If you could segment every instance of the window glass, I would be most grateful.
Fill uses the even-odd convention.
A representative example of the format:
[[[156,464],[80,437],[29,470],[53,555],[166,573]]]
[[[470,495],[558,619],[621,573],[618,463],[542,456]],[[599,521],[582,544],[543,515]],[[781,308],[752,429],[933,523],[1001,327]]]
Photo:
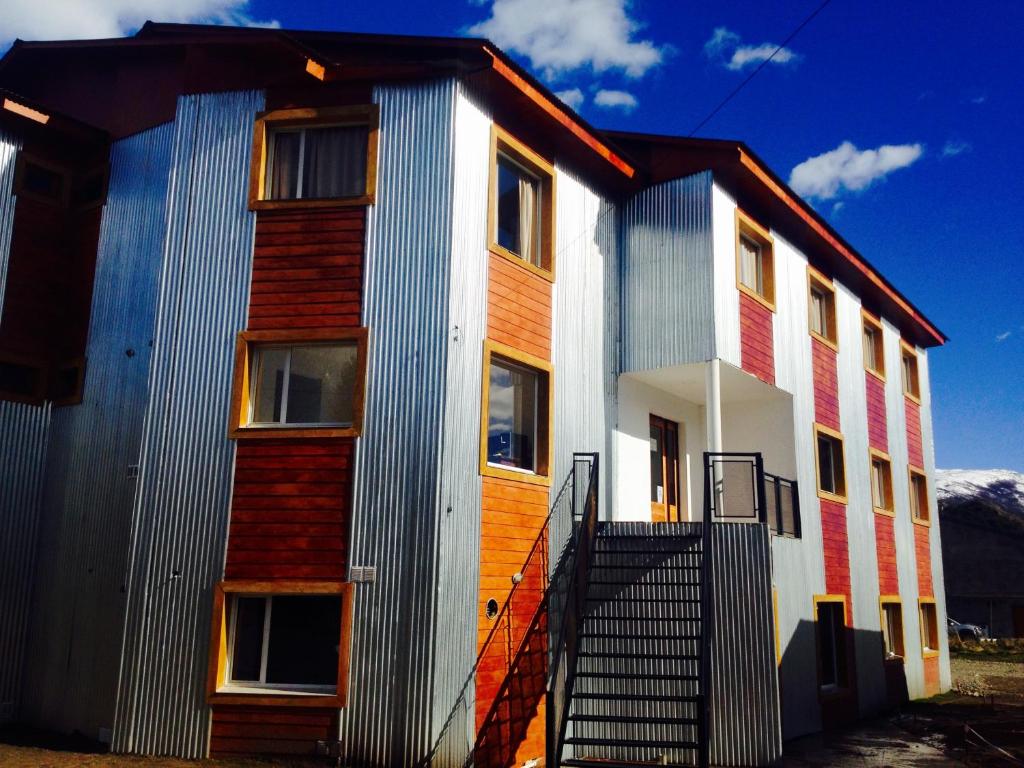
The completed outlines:
[[[845,490],[842,447],[838,440],[828,435],[818,433],[818,449],[820,490],[830,494],[843,495]]]
[[[357,372],[357,346],[353,343],[300,345],[288,347],[272,346],[256,347],[253,356],[252,424],[352,424],[354,411],[354,396]]]
[[[330,126],[272,130],[270,136],[271,143],[265,195],[266,199],[314,199],[356,197],[365,194],[368,135],[369,128],[365,125],[350,126]]]
[[[813,332],[825,337],[827,326],[825,312],[826,302],[824,294],[820,290],[812,289],[810,296],[811,305],[810,312],[810,327]]]
[[[270,155],[268,161],[270,168],[267,174],[267,189],[265,195],[266,199],[294,199],[299,197],[299,174],[300,152],[302,133],[297,130],[280,130],[271,132]]]
[[[911,513],[913,518],[919,520],[927,520],[929,516],[926,481],[924,476],[913,471],[910,476],[910,497]]]
[[[650,438],[651,489],[651,502],[665,504],[665,492],[663,472],[662,449],[661,441],[662,437],[662,431],[660,427],[653,424],[650,427]]]
[[[231,679],[240,682],[259,682],[261,679],[266,599],[262,597],[238,597],[235,602],[235,611],[232,652]]]
[[[496,210],[497,244],[535,266],[541,267],[541,245],[540,241],[541,225],[541,185],[538,179],[506,156],[499,154],[497,158],[497,191]]]
[[[23,168],[23,174],[20,189],[59,203],[63,195],[64,183],[64,177],[59,173],[30,161],[25,161]]]
[[[891,471],[890,464],[881,458],[873,458],[871,463],[872,495],[873,507],[887,510],[891,509]]]
[[[922,630],[922,636],[923,650],[928,651],[939,651],[939,641],[938,637],[936,609],[934,603],[921,603]]]
[[[845,670],[845,640],[842,604],[833,602],[822,602],[817,605],[818,638],[818,653],[821,671],[820,684],[822,688],[846,687]]]
[[[532,472],[536,470],[537,415],[538,409],[539,374],[535,371],[492,357],[489,375],[490,379],[488,409],[488,463]]]
[[[883,607],[883,619],[882,626],[884,650],[887,659],[900,657],[904,656],[902,621],[902,613],[901,606],[897,603],[885,603]]]
[[[742,284],[755,292],[759,295],[764,296],[763,252],[760,245],[747,237],[740,236],[740,266],[741,270],[740,279]]]
[[[882,341],[878,330],[875,326],[865,323],[863,327],[864,356],[865,364],[867,368],[878,373],[883,373],[881,346]]]
[[[916,355],[905,351],[902,357],[902,379],[904,392],[912,395],[916,397],[919,396],[917,361]]]

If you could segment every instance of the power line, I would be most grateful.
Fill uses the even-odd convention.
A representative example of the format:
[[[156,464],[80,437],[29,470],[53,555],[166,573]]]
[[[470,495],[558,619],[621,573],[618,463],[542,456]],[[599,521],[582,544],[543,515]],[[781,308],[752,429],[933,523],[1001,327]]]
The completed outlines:
[[[790,42],[832,1],[824,0],[817,8],[798,25],[782,43],[777,46],[770,56],[764,60],[731,92],[694,128],[686,136],[691,137],[706,124],[754,78],[763,68],[769,64],[780,51]]]

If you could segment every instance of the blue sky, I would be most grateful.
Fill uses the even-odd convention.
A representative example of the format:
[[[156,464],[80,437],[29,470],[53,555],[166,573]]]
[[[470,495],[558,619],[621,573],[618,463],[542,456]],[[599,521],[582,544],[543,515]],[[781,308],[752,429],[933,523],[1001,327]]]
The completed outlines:
[[[1024,70],[1019,59],[1019,33],[1024,27],[1024,3],[1008,0],[966,4],[834,0],[697,135],[742,139],[784,178],[790,178],[828,220],[952,338],[947,346],[930,353],[938,466],[1024,470],[1024,161],[1020,143],[1024,130]],[[43,38],[129,34],[147,17],[169,21],[278,22],[282,27],[442,35],[486,33],[554,89],[580,101],[580,112],[595,126],[686,135],[820,4],[821,0],[780,3],[729,0],[713,3],[673,0],[379,0],[373,3],[260,0],[150,0],[141,11],[134,0],[17,0],[0,11],[0,35]]]

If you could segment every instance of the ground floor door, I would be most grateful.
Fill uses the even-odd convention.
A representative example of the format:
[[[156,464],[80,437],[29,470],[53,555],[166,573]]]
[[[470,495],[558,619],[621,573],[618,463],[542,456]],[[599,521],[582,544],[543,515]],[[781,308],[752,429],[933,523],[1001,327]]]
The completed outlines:
[[[1024,637],[1024,606],[1020,605],[1013,605],[1012,610],[1013,636],[1019,638]]]
[[[650,489],[652,522],[680,522],[679,501],[679,460],[678,456],[679,436],[679,425],[675,422],[650,414],[650,451],[651,473]]]

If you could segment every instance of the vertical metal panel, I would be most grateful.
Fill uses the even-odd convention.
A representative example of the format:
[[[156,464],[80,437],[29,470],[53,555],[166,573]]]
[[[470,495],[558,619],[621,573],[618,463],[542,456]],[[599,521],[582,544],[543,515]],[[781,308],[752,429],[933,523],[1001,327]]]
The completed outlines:
[[[349,704],[341,713],[340,738],[346,759],[355,764],[412,765],[430,750],[435,638],[437,547],[440,494],[440,448],[444,418],[449,324],[447,295],[451,286],[452,168],[451,130],[455,96],[455,80],[445,79],[430,82],[381,86],[374,89],[374,100],[380,107],[377,199],[368,212],[363,314],[370,335],[364,421],[355,466],[351,556],[353,564],[377,566],[377,582],[356,589]]]
[[[818,683],[815,665],[806,663],[816,654],[812,595],[825,593],[820,507],[816,492],[815,446],[813,441],[814,403],[808,317],[806,257],[775,232],[774,241],[776,300],[774,351],[777,385],[793,394],[793,424],[797,480],[799,484],[801,517],[801,539],[772,538],[774,584],[777,590],[777,613],[782,659],[781,667],[782,717],[785,739],[821,730],[821,715],[818,697]]]
[[[715,356],[738,368],[742,367],[741,355],[739,295],[736,285],[736,222],[735,217],[736,201],[716,183],[712,193],[713,246],[714,256],[713,272],[714,294],[714,317]]]
[[[621,370],[627,372],[710,360],[714,351],[714,312],[711,198],[712,181],[710,171],[656,185],[639,193],[624,206],[622,228],[621,297]]]
[[[15,716],[20,693],[28,623],[35,569],[35,558],[40,503],[51,411],[49,404],[41,407],[0,401],[0,618],[0,723]],[[0,196],[7,191],[8,186],[0,189]]]
[[[41,726],[97,737],[98,729],[112,727],[124,618],[126,569],[136,483],[130,466],[138,464],[143,414],[146,406],[154,315],[165,230],[167,181],[173,126],[168,124],[115,143],[112,148],[109,189],[100,232],[86,357],[88,364],[81,405],[55,409],[48,454],[32,624],[22,717]]]
[[[477,613],[479,586],[481,503],[481,478],[476,469],[479,458],[479,434],[477,430],[481,406],[482,346],[486,331],[487,285],[487,197],[489,166],[490,117],[459,87],[454,116],[452,227],[452,250],[448,293],[449,299],[447,370],[441,463],[441,499],[438,511],[436,636],[434,640],[435,672],[433,698],[432,764],[438,766],[463,766],[471,752],[475,737],[475,698],[473,666],[477,655]]]
[[[20,137],[0,128],[0,317],[2,313],[5,291],[7,269],[13,225],[16,197],[11,194],[16,158],[22,144]]]
[[[946,626],[946,603],[944,579],[944,566],[942,556],[940,517],[938,513],[933,423],[931,404],[930,373],[927,350],[918,349],[919,384],[921,395],[921,423],[925,465],[928,485],[929,518],[931,522],[930,537],[931,564],[934,596],[936,601],[937,624],[939,628],[939,659],[940,691],[946,691],[951,687],[948,635],[942,628]]]
[[[782,746],[779,700],[779,683],[776,670],[771,581],[772,563],[768,527],[761,524],[717,524],[712,527],[712,567],[714,610],[712,633],[711,706],[712,716],[710,762],[720,766],[762,766],[774,764],[781,756]]]
[[[837,364],[840,416],[844,443],[847,502],[847,528],[853,615],[847,621],[854,629],[853,635],[857,677],[857,695],[860,714],[867,715],[877,713],[885,706],[886,694],[878,597],[879,587],[875,522],[872,500],[867,419],[867,403],[862,336],[861,303],[856,295],[836,281],[836,310],[839,345]]]
[[[179,97],[171,159],[167,231],[156,314],[149,403],[145,417],[129,572],[127,617],[113,744],[115,750],[198,757],[206,753],[210,713],[204,699],[213,586],[222,574],[235,445],[226,436],[235,333],[245,326],[256,216],[247,207],[247,187],[254,114],[264,106],[261,91]]]

